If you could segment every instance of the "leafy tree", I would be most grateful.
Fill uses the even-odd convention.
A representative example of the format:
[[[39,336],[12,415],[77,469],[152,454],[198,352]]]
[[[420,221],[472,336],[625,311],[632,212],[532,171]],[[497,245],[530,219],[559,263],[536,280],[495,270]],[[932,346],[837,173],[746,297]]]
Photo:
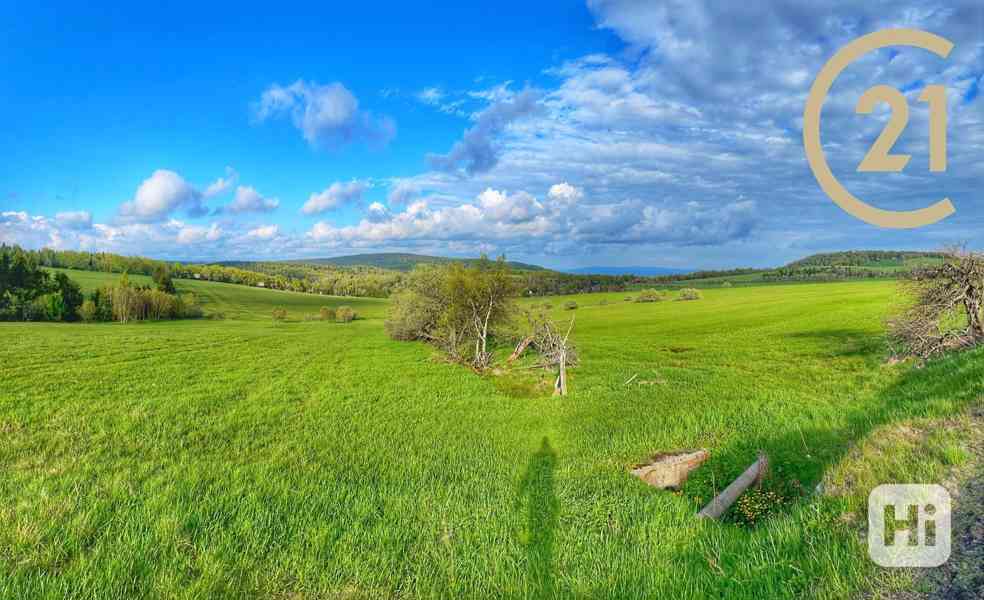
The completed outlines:
[[[164,293],[173,295],[177,293],[176,289],[171,276],[170,270],[167,265],[162,263],[155,268],[152,278],[157,286],[158,290]]]
[[[98,311],[97,304],[91,299],[87,299],[82,304],[78,312],[80,318],[87,323],[99,320],[98,317]]]
[[[436,344],[454,360],[467,361],[477,368],[487,368],[491,362],[491,345],[497,334],[504,332],[515,315],[514,297],[519,289],[503,256],[494,262],[484,257],[472,264],[453,263],[445,265],[419,267],[412,272],[404,285],[394,297],[386,327],[391,338],[405,340],[423,340]]]
[[[55,283],[58,295],[60,296],[63,312],[60,320],[73,321],[78,320],[78,309],[83,304],[84,297],[78,284],[73,281],[64,273],[57,273],[55,276]]]

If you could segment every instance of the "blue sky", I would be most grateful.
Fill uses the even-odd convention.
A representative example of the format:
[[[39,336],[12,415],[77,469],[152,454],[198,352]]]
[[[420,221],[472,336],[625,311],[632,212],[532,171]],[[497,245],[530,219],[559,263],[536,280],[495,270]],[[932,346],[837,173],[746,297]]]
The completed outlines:
[[[0,33],[0,240],[26,245],[109,251],[183,260],[298,258],[384,250],[471,256],[485,252],[561,267],[592,265],[729,266],[778,264],[815,251],[854,248],[935,248],[954,241],[984,246],[979,188],[984,169],[984,111],[978,93],[984,66],[984,8],[972,2],[919,3],[637,2],[595,0],[585,3],[322,3],[316,8],[171,3],[166,8],[62,5],[4,7]],[[915,231],[883,231],[850,218],[821,194],[805,163],[800,130],[804,98],[820,65],[842,44],[868,31],[897,26],[918,27],[949,37],[957,47],[946,62],[918,50],[875,53],[845,72],[825,105],[823,136],[830,163],[853,192],[884,208],[913,208],[950,194],[959,212],[940,224]],[[911,98],[911,124],[895,149],[913,154],[911,166],[901,175],[855,174],[854,168],[885,122],[887,111],[859,116],[852,109],[863,90],[879,82],[897,86]],[[926,170],[926,110],[914,101],[927,82],[948,85],[950,168],[945,176]]]

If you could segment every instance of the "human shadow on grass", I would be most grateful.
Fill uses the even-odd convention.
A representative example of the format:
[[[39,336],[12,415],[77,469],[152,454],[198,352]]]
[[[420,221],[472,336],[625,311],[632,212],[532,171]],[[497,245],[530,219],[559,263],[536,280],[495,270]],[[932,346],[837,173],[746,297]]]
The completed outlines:
[[[535,585],[535,598],[550,598],[555,596],[555,586],[553,574],[553,561],[555,533],[559,518],[559,504],[555,490],[554,473],[557,459],[548,439],[544,436],[539,450],[532,456],[519,487],[516,504],[517,508],[526,497],[527,528],[525,541],[529,579]]]
[[[695,474],[694,487],[687,486],[691,492],[705,491],[713,486],[716,492],[742,472],[755,458],[757,451],[762,450],[770,457],[770,474],[767,485],[805,499],[827,470],[840,462],[854,445],[862,441],[878,428],[916,418],[945,418],[957,416],[981,401],[984,391],[984,347],[949,357],[930,361],[921,368],[908,364],[898,367],[906,370],[897,381],[875,394],[873,398],[849,409],[843,421],[810,427],[800,427],[795,424],[785,426],[782,431],[772,435],[764,434],[743,439],[716,450],[714,460]]]

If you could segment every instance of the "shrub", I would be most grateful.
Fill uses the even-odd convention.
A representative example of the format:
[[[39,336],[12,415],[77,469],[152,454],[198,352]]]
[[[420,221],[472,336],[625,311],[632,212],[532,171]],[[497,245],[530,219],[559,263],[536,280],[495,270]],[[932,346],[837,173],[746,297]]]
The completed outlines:
[[[155,320],[159,320],[172,319],[178,316],[178,311],[179,303],[177,297],[159,290],[148,290],[143,293],[147,309],[146,315],[148,319]]]
[[[633,302],[634,300],[635,299],[631,296],[626,296],[624,299],[625,302]]]
[[[574,310],[578,308],[578,304],[574,301],[572,300],[564,303],[563,308],[566,310]]]
[[[512,322],[516,309],[513,299],[518,292],[517,279],[510,274],[510,269],[503,256],[494,262],[484,257],[470,264],[452,263],[447,265],[418,267],[406,277],[400,290],[392,299],[386,329],[391,338],[403,340],[425,340],[437,346],[454,361],[469,362],[476,368],[485,369],[491,364],[492,356],[489,344],[509,338]]]
[[[98,320],[98,309],[96,303],[91,299],[86,299],[83,303],[78,312],[81,319],[85,322],[92,322]]]
[[[688,300],[698,300],[702,298],[702,293],[698,289],[692,288],[685,288],[680,291],[679,300],[687,301]]]
[[[31,321],[60,321],[64,320],[65,314],[65,307],[60,293],[49,293],[38,297],[27,306],[25,312],[25,319]]]
[[[177,297],[176,318],[181,318],[192,319],[204,317],[204,312],[197,300],[197,297],[193,294],[187,294]],[[224,315],[220,314],[217,318],[224,319]]]
[[[319,309],[319,318],[323,321],[335,321],[337,317],[337,314],[335,309],[331,307],[324,306]]]
[[[645,303],[663,301],[666,297],[664,292],[654,289],[647,289],[641,291],[634,301],[636,302]]]
[[[352,321],[357,318],[357,314],[355,310],[348,306],[340,306],[336,312],[336,317],[339,322],[347,323]]]
[[[285,308],[281,307],[275,307],[272,312],[272,317],[274,321],[285,321],[287,317],[287,312]]]
[[[722,287],[727,288],[728,288],[732,287],[732,283],[729,281],[725,281],[722,283]]]

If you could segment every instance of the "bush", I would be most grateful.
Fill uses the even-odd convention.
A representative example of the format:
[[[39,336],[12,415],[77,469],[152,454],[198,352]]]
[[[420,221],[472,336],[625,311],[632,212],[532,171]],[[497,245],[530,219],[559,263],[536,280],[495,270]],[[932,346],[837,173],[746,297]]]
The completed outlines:
[[[725,281],[722,283],[722,287],[727,288],[728,288],[732,287],[732,283],[729,281]]]
[[[563,308],[566,310],[574,310],[578,308],[578,304],[574,301],[568,301],[564,303]]]
[[[626,296],[624,299],[625,302],[633,302],[634,300],[635,299],[631,296]]]
[[[703,298],[702,293],[698,289],[692,288],[683,288],[680,292],[678,299],[683,301],[694,300],[698,300]]]
[[[65,320],[65,307],[60,293],[50,293],[38,297],[27,306],[25,312],[25,318],[29,321],[60,321]]]
[[[324,306],[319,309],[319,318],[323,321],[335,321],[337,317],[337,314],[335,309],[331,307]]]
[[[357,312],[350,307],[346,306],[340,306],[336,312],[336,317],[337,321],[345,323],[353,321],[357,318]]]
[[[87,299],[83,303],[79,310],[79,317],[85,322],[89,323],[98,320],[98,308],[95,302],[91,299]]]
[[[641,291],[635,300],[635,302],[646,303],[653,302],[657,302],[665,300],[666,296],[664,292],[654,289],[647,289]]]
[[[285,308],[281,307],[275,307],[272,312],[272,317],[274,321],[285,321],[287,317],[287,312]]]
[[[470,264],[453,263],[439,266],[420,266],[406,276],[400,291],[393,296],[386,324],[387,333],[395,340],[425,340],[437,346],[455,361],[470,362],[474,368],[485,369],[490,365],[492,358],[490,342],[508,339],[516,308],[513,299],[518,291],[516,281],[503,257],[494,262],[484,257]]]
[[[197,297],[193,294],[187,294],[177,297],[176,318],[181,318],[190,319],[201,318],[204,316],[204,312],[197,300]],[[224,319],[224,315],[220,314],[217,318]]]

